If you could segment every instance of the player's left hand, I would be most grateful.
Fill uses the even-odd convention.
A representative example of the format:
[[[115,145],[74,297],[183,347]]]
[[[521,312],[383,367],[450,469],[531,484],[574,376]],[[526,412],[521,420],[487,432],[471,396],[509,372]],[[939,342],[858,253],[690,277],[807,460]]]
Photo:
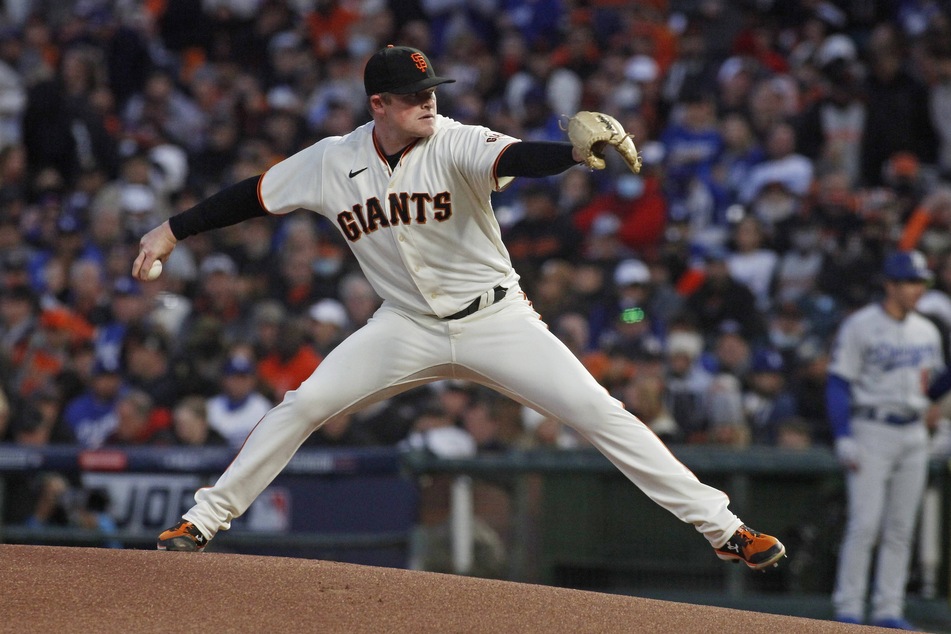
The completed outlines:
[[[942,407],[940,403],[932,403],[925,412],[924,417],[924,421],[928,429],[933,432],[938,429],[939,423],[943,415]]]
[[[612,116],[598,112],[582,111],[569,118],[567,128],[568,136],[579,158],[592,169],[604,169],[606,165],[603,152],[605,145],[613,146],[633,173],[637,173],[641,170],[642,161],[631,134],[626,133],[620,123]]]

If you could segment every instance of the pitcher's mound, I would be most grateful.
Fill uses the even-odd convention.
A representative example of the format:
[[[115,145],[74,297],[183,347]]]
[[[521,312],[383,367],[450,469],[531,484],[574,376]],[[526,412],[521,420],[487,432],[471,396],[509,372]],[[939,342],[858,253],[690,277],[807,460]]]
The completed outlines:
[[[0,631],[23,633],[92,631],[102,633],[158,632],[187,634],[201,632],[280,632],[445,634],[459,632],[512,633],[685,633],[746,632],[787,634],[856,632],[859,628],[830,622],[525,584],[303,559],[210,553],[203,554],[86,548],[0,545],[0,569],[4,583],[0,601]]]

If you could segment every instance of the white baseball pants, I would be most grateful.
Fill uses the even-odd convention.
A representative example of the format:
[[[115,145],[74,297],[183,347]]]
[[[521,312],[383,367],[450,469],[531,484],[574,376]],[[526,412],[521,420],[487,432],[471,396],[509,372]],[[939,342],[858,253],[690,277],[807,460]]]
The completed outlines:
[[[499,302],[460,320],[446,320],[411,313],[385,303],[367,324],[336,347],[297,390],[289,391],[252,431],[235,459],[212,487],[200,489],[195,496],[197,504],[184,515],[209,538],[230,526],[231,519],[244,513],[256,497],[280,473],[306,438],[332,416],[355,410],[408,389],[439,379],[464,379],[483,384],[574,428],[615,464],[643,492],[682,521],[693,524],[715,548],[723,545],[743,523],[728,508],[728,495],[699,481],[642,422],[630,413],[595,380],[576,357],[548,329],[517,287]]]

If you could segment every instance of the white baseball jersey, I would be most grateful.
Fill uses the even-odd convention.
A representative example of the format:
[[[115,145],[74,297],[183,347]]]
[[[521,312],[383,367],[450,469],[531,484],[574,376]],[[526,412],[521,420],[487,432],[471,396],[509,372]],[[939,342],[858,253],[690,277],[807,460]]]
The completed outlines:
[[[927,389],[931,382],[944,367],[940,334],[934,324],[920,314],[912,312],[902,321],[897,321],[886,313],[880,304],[875,303],[862,308],[843,322],[833,348],[829,371],[847,380],[851,384],[852,405],[859,407],[873,407],[892,408],[896,411],[910,410],[921,414],[928,406]]]
[[[511,289],[518,279],[501,238],[501,232],[490,203],[489,193],[508,184],[494,179],[496,161],[506,147],[517,140],[482,127],[464,125],[439,115],[434,135],[418,141],[403,153],[398,170],[392,171],[373,139],[371,122],[345,136],[326,138],[272,167],[261,179],[259,193],[263,206],[271,213],[284,214],[300,208],[318,212],[333,221],[347,240],[369,282],[383,299],[425,315],[444,317],[462,309],[482,293],[498,284]]]

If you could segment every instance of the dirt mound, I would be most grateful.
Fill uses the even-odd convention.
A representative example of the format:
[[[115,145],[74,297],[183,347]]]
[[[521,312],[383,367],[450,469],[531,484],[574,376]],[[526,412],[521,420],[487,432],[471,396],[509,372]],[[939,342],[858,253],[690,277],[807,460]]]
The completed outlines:
[[[859,628],[830,622],[542,586],[303,559],[210,553],[200,554],[85,548],[0,545],[0,569],[5,586],[0,594],[0,631],[17,633],[94,631],[102,633],[157,632],[285,632],[358,633],[543,632],[547,634],[593,632],[684,633],[737,632],[816,633],[855,632]]]

